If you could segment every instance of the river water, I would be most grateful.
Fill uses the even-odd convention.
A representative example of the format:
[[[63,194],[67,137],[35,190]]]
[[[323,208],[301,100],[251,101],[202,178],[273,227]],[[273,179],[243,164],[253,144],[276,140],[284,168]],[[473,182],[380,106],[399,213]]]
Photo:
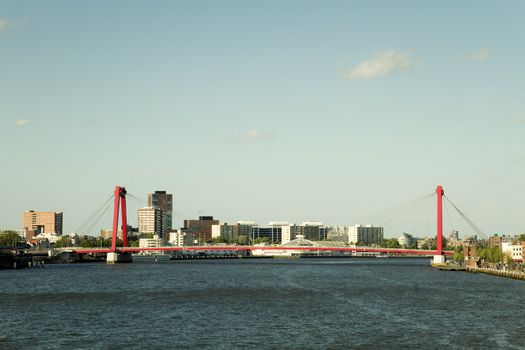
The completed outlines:
[[[480,349],[525,349],[525,282],[479,274],[440,271],[430,268],[428,259],[297,259],[293,260],[242,259],[238,260],[195,260],[107,265],[103,263],[58,265],[49,265],[42,269],[0,270],[0,349],[173,349],[193,348],[214,349],[249,348],[272,349],[292,348],[301,349],[396,349],[438,349],[471,348]]]

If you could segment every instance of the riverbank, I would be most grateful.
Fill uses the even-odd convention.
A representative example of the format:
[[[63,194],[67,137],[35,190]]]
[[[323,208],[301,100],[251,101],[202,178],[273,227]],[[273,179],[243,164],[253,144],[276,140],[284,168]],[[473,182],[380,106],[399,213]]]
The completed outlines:
[[[30,267],[34,264],[31,256],[26,254],[19,254],[14,252],[12,253],[0,253],[0,269],[17,269]]]
[[[481,273],[488,274],[496,276],[509,278],[523,280],[525,281],[525,272],[517,271],[501,270],[490,268],[466,267],[465,271],[473,273]]]

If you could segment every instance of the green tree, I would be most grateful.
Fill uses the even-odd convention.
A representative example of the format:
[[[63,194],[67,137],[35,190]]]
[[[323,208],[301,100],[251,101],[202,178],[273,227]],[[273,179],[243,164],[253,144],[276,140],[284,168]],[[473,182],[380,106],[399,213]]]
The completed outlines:
[[[486,262],[495,264],[498,263],[506,263],[508,259],[508,257],[502,252],[500,247],[498,246],[487,246],[483,247],[478,245],[477,249],[478,257]]]
[[[68,247],[72,246],[71,239],[69,236],[61,236],[60,239],[55,242],[55,247],[58,248]]]
[[[111,240],[102,238],[103,237],[97,237],[95,241],[95,247],[103,248],[104,247],[110,247],[111,245]],[[134,240],[129,240],[130,246],[133,241]],[[138,245],[138,240],[137,242],[137,247]]]
[[[214,237],[216,238],[212,238],[209,243],[215,244],[224,243],[228,243],[226,239],[222,237]]]
[[[459,246],[454,249],[454,253],[453,257],[454,261],[458,262],[462,262],[464,261],[464,257],[463,246]]]
[[[20,237],[16,231],[8,230],[4,231],[0,231],[0,246],[17,246],[21,241],[22,243],[22,238]]]
[[[245,235],[239,235],[238,238],[237,243],[240,245],[244,245],[248,244],[248,237]]]
[[[93,247],[92,241],[89,238],[85,237],[79,240],[79,246],[85,248],[89,248]]]
[[[383,241],[380,245],[381,247],[388,248],[399,248],[400,246],[397,238],[393,238],[384,240]]]
[[[263,243],[270,243],[270,239],[267,237],[259,237],[257,238],[252,242],[256,244]]]

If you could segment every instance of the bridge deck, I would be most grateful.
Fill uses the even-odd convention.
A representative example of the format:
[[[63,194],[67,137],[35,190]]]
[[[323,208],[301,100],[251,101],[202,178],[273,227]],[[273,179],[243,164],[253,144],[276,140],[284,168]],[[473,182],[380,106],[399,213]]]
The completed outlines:
[[[151,247],[147,248],[143,247],[117,247],[117,252],[123,252],[136,253],[146,251],[233,251],[252,251],[256,250],[269,251],[322,251],[345,252],[380,253],[403,255],[425,255],[430,256],[437,255],[437,250],[403,249],[376,248],[362,247],[292,247],[270,246],[185,246],[183,247]],[[109,248],[70,248],[70,250],[80,254],[108,253],[113,251]],[[452,255],[454,251],[443,251],[443,255]]]

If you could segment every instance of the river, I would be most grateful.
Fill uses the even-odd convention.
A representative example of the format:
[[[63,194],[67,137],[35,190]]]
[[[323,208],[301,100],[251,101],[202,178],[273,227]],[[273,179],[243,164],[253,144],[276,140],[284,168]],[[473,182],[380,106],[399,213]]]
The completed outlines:
[[[195,260],[107,265],[103,263],[59,265],[49,265],[42,269],[0,270],[0,349],[179,349],[190,348],[213,349],[250,348],[269,349],[349,349],[445,349],[494,349],[498,348],[521,349],[525,348],[525,282],[479,274],[439,271],[430,267],[427,259],[240,259],[236,260]]]

